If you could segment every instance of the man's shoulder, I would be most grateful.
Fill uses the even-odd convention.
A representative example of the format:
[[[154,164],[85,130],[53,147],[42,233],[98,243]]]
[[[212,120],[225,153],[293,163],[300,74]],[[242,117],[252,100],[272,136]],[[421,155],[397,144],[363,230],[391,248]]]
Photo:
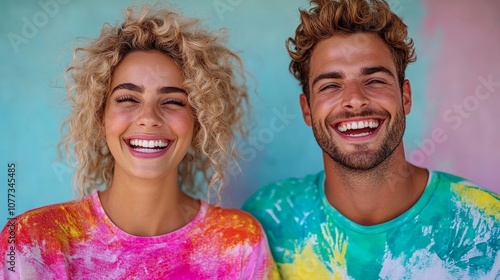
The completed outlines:
[[[323,202],[322,197],[322,188],[324,181],[324,171],[318,173],[305,176],[301,178],[293,177],[278,181],[265,186],[260,189],[245,202],[242,209],[252,214],[262,225],[265,231],[272,251],[275,257],[281,258],[283,253],[276,247],[281,247],[285,243],[300,237],[304,232],[307,223],[311,222],[316,223],[317,219],[313,221],[320,210]]]
[[[280,213],[286,213],[295,209],[302,209],[306,205],[314,204],[315,201],[319,201],[320,197],[319,192],[321,191],[320,187],[324,179],[324,171],[321,171],[315,174],[310,174],[303,177],[291,177],[271,183],[262,187],[244,202],[242,209],[251,213],[261,221],[260,217],[264,212],[268,212],[272,209],[278,209]]]
[[[477,183],[463,177],[458,176],[453,174],[441,171],[432,171],[433,175],[437,180],[436,181],[439,187],[443,188],[448,188],[455,193],[460,196],[464,196],[477,195],[488,197],[500,202],[500,195],[492,191]]]
[[[458,184],[464,185],[481,189],[485,189],[478,184],[465,178],[455,174],[443,171],[437,170],[430,170],[430,171],[434,177],[438,178],[441,183],[445,183]]]
[[[500,206],[500,195],[476,183],[462,177],[444,172],[434,171],[434,175],[437,179],[438,191],[443,192],[449,192],[452,200],[457,207],[469,209],[475,209],[480,210],[480,212],[487,216],[493,217],[497,222],[500,221],[500,216],[499,212]]]

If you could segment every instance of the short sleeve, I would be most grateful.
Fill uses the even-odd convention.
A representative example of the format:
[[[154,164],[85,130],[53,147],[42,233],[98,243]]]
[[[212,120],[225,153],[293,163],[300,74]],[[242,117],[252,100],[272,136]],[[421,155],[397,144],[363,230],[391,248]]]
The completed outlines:
[[[261,231],[261,237],[259,241],[253,249],[247,260],[246,265],[243,266],[242,274],[240,279],[250,279],[254,280],[261,279],[280,279],[279,274],[277,268],[270,251],[267,239],[262,229]]]

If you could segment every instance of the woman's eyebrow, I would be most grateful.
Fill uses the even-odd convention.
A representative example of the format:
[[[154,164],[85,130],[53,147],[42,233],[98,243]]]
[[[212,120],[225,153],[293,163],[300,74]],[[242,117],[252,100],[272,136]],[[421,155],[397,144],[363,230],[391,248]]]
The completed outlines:
[[[124,89],[141,93],[145,92],[144,91],[144,87],[139,86],[132,83],[122,83],[113,88],[111,92],[112,93],[117,90],[122,89]]]
[[[162,87],[158,88],[157,93],[161,94],[176,93],[183,93],[187,95],[187,92],[183,89],[178,87],[172,86],[164,86],[166,87]]]

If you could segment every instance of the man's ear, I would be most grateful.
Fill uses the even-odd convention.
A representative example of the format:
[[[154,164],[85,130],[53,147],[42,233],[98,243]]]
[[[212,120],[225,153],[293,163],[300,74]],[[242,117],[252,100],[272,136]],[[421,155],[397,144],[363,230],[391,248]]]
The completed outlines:
[[[300,97],[300,104],[302,111],[302,115],[305,122],[308,126],[312,126],[311,113],[310,107],[306,96],[304,93],[301,93],[299,99]]]
[[[405,80],[403,83],[402,94],[403,102],[403,106],[405,114],[406,115],[408,115],[410,113],[412,104],[412,93],[411,86],[409,80]]]

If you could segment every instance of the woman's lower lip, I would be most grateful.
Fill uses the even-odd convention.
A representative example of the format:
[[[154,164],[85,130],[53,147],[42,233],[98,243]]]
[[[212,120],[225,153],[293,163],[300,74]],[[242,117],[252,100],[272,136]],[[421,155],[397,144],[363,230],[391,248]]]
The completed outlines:
[[[161,156],[167,152],[167,151],[170,147],[170,145],[167,147],[163,149],[159,149],[158,151],[150,151],[153,149],[141,148],[137,148],[135,149],[128,145],[127,146],[134,157],[141,158],[148,158],[146,159],[156,158]]]

